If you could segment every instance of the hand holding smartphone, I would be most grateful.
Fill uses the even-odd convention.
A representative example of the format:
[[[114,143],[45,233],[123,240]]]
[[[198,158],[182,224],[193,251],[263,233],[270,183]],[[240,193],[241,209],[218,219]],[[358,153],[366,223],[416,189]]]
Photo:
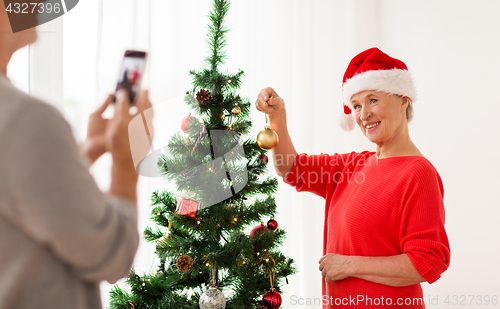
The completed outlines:
[[[122,63],[118,79],[117,88],[116,86],[115,96],[117,91],[121,89],[126,89],[129,95],[130,101],[133,105],[139,91],[146,64],[146,57],[147,53],[143,51],[131,50],[126,50]],[[113,102],[117,99],[114,97]]]

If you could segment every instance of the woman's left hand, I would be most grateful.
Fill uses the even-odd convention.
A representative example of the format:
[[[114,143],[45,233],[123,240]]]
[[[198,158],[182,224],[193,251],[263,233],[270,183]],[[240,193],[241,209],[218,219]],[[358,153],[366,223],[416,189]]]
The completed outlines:
[[[350,276],[349,272],[349,268],[352,262],[352,258],[350,256],[346,256],[338,254],[331,254],[327,254],[320,259],[318,263],[320,264],[319,269],[326,281],[327,282],[331,282],[344,279]]]
[[[107,108],[110,103],[112,99],[112,95],[109,95],[104,103],[95,111],[90,115],[89,120],[86,140],[82,143],[81,148],[85,156],[89,159],[91,163],[95,162],[100,156],[106,152],[105,134],[108,123],[108,119],[103,118],[102,115]]]

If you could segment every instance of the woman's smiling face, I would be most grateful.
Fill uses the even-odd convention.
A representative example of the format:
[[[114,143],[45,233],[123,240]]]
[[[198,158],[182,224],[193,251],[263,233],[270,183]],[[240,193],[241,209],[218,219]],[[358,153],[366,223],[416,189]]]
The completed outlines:
[[[402,132],[403,126],[407,126],[406,113],[406,109],[408,106],[408,99],[400,96],[388,94],[384,92],[368,90],[356,94],[351,97],[353,112],[356,122],[365,136],[372,142],[380,146],[395,138],[398,132]]]

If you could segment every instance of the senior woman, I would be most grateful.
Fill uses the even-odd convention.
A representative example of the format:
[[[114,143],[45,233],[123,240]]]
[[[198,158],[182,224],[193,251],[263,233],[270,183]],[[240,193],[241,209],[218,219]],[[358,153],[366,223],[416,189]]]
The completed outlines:
[[[410,139],[408,125],[411,119],[416,93],[410,73],[403,62],[387,55],[377,48],[371,48],[354,57],[347,68],[343,81],[344,119],[342,128],[350,130],[357,124],[365,136],[376,145],[376,151],[364,151],[359,153],[307,155],[297,153],[288,134],[284,101],[272,88],[262,89],[255,104],[258,110],[269,114],[271,125],[280,137],[280,142],[273,150],[275,169],[285,182],[295,187],[297,191],[309,191],[326,199],[325,211],[323,257],[319,261],[322,277],[323,307],[364,308],[382,305],[397,305],[412,308],[425,308],[420,282],[434,283],[448,267],[450,260],[450,248],[444,225],[443,184],[437,171]]]

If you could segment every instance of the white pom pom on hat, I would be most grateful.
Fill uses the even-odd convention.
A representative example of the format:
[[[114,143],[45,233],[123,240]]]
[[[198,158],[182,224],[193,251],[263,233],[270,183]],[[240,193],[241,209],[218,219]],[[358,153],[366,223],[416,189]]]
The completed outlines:
[[[351,97],[360,92],[367,90],[372,90],[385,92],[391,94],[395,94],[407,97],[414,102],[416,101],[416,90],[410,73],[406,65],[401,61],[391,57],[375,47],[373,47],[357,55],[352,59],[347,68],[343,78],[343,85],[342,90],[344,113],[339,120],[339,122],[343,130],[349,131],[354,129],[355,123],[354,117],[352,114],[352,106]]]
[[[341,127],[344,131],[349,131],[353,130],[355,126],[355,122],[354,117],[351,112],[351,110],[348,106],[344,105],[344,113],[340,115],[339,119],[338,120]]]

